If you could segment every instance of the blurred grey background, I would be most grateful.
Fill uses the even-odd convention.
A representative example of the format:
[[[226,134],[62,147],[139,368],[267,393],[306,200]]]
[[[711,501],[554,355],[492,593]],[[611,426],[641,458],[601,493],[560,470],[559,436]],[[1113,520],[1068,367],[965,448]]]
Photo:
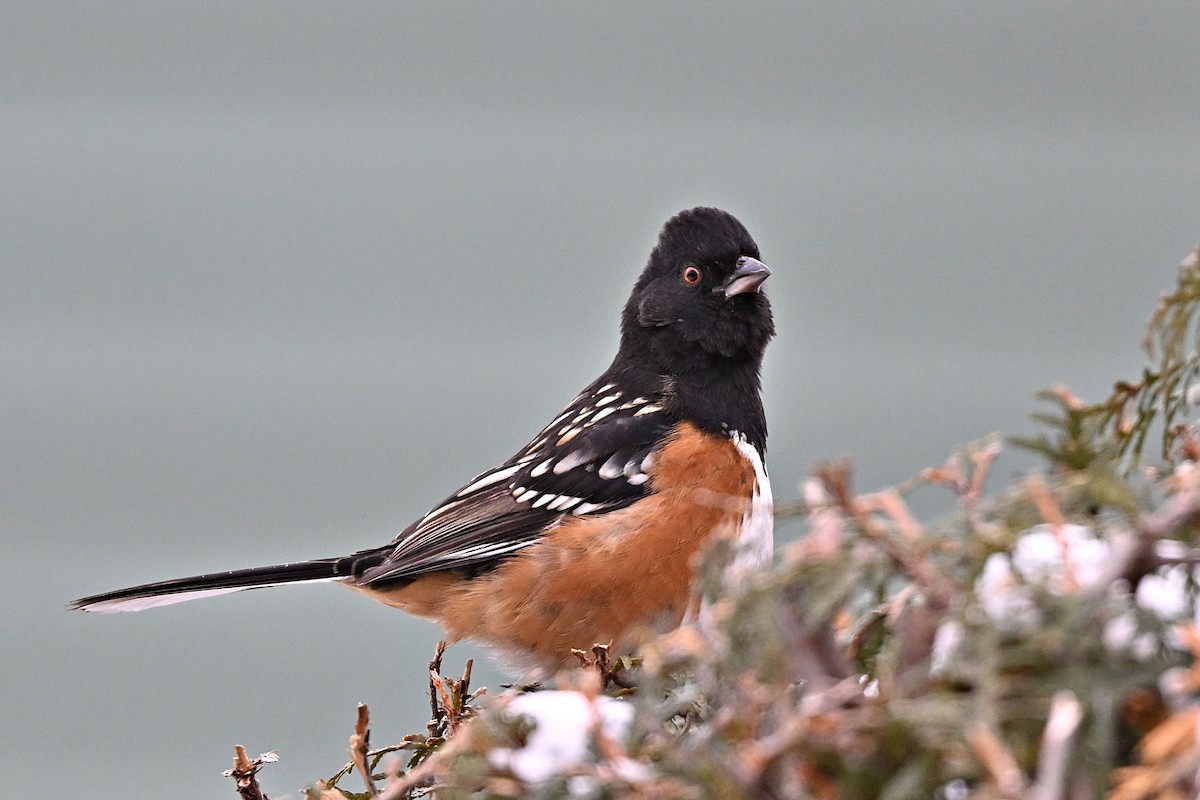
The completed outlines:
[[[424,673],[438,630],[332,586],[246,593],[127,617],[67,613],[72,597],[156,578],[345,552],[382,542],[478,471],[513,452],[612,358],[619,309],[665,218],[691,204],[720,204],[744,220],[776,273],[768,285],[779,327],[764,370],[775,496],[786,499],[817,460],[852,455],[861,489],[893,484],[987,432],[1030,433],[1034,391],[1058,380],[1097,400],[1117,377],[1137,377],[1144,321],[1200,233],[1200,4],[1181,3],[409,4],[235,2],[70,4],[42,1],[0,4],[0,526],[3,548],[0,762],[8,795],[106,798],[233,797],[226,769],[234,742],[282,756],[262,777],[271,797],[284,797],[342,765],[357,700],[372,705],[375,744],[390,743],[425,723]],[[480,652],[460,645],[448,654],[448,671]],[[1007,455],[999,479],[1033,462]],[[488,665],[478,679],[494,688],[503,677]]]

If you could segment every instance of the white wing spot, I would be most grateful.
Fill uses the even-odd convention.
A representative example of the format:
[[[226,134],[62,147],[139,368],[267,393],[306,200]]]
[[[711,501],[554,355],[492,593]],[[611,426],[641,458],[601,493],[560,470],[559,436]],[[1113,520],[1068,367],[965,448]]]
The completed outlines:
[[[663,409],[661,406],[653,404],[649,404],[635,412],[634,416],[640,416],[658,412]]]
[[[570,414],[572,410],[567,409],[543,428],[541,433],[548,433],[553,427],[567,418]]]
[[[486,543],[454,551],[445,555],[445,559],[461,559],[484,555],[495,556],[521,549],[530,545],[533,542],[517,542],[504,545],[492,543]],[[421,563],[433,563],[432,559]]]
[[[610,407],[597,411],[590,422],[587,424],[591,425],[614,413],[618,409]]]
[[[572,497],[564,495],[559,495],[556,499],[547,506],[547,510],[566,510],[575,505],[581,502],[581,498]]]
[[[575,509],[573,513],[578,515],[587,514],[601,508],[603,504],[583,503]]]
[[[620,454],[614,454],[599,469],[598,474],[602,479],[611,480],[621,476],[623,473],[623,466],[620,462]]]
[[[627,482],[632,485],[639,486],[645,483],[650,478],[646,473],[637,473],[633,475],[627,476]]]
[[[605,406],[621,397],[621,394],[619,392],[602,398],[596,402],[596,406],[599,407]]]
[[[519,496],[516,497],[517,502],[523,503],[528,501],[539,494],[538,490],[530,489],[524,492]]]
[[[432,509],[423,517],[421,522],[425,523],[446,512],[463,504],[466,500],[455,500],[441,505]]]
[[[610,390],[614,388],[616,384],[608,383],[601,387],[596,390],[596,394],[601,394]]]
[[[539,477],[549,471],[550,466],[553,462],[553,457],[544,461],[529,472],[531,477]]]
[[[561,446],[572,440],[576,436],[580,433],[580,428],[570,428],[569,430],[565,430],[556,443],[556,446]]]
[[[533,508],[538,508],[549,503],[557,498],[557,495],[549,494],[542,494],[532,505]]]
[[[519,470],[519,464],[489,473],[480,477],[472,483],[458,492],[456,496],[463,496],[471,493],[479,489],[502,481],[514,475]]]
[[[588,448],[573,451],[565,456],[552,468],[555,475],[561,475],[573,469],[590,461],[593,457],[593,451]]]

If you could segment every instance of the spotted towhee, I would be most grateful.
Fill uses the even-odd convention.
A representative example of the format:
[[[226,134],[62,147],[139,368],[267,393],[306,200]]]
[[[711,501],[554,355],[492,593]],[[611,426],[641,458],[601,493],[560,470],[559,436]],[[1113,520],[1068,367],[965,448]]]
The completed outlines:
[[[760,365],[774,328],[769,304],[759,287],[770,274],[746,228],[730,214],[714,208],[695,208],[678,214],[665,225],[622,313],[620,347],[611,365],[511,459],[479,475],[385,545],[338,557],[182,578],[109,592],[74,601],[75,608],[98,612],[131,611],[240,590],[294,582],[337,581],[389,605],[441,623],[452,640],[471,639],[497,650],[503,659],[525,674],[545,674],[568,662],[571,649],[609,641],[625,647],[638,630],[675,628],[689,614],[697,556],[715,536],[735,537],[744,563],[766,560],[772,549],[772,499],[763,459],[767,432],[760,394]]]

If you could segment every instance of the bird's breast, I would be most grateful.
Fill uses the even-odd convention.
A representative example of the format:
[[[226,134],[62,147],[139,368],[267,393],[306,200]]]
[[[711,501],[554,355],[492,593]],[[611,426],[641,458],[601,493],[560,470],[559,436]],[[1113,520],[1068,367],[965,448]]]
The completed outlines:
[[[740,437],[709,434],[686,422],[673,429],[656,451],[649,472],[650,494],[632,505],[609,513],[580,516],[566,515],[533,544],[513,554],[494,569],[466,581],[451,581],[439,575],[418,581],[385,601],[440,621],[454,639],[467,638],[497,648],[503,659],[531,677],[571,663],[571,649],[609,642],[624,650],[636,644],[638,632],[676,627],[692,609],[695,577],[701,554],[716,537],[727,536],[739,541],[738,564],[757,563],[770,554],[770,487],[757,450]]]

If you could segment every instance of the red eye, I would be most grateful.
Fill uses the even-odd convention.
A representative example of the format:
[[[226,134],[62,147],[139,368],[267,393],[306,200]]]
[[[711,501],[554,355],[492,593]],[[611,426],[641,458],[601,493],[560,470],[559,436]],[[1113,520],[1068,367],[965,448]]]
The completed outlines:
[[[682,272],[682,278],[685,283],[691,285],[698,284],[702,278],[702,274],[700,269],[692,265],[688,265]]]

